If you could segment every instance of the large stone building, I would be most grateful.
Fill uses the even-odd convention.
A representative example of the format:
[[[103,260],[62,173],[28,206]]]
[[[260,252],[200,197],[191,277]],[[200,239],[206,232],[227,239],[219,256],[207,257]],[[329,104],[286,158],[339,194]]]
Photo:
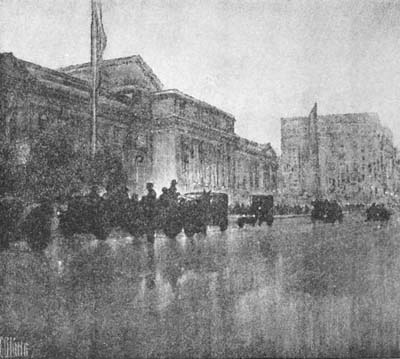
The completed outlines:
[[[282,178],[281,191],[288,197],[304,199],[319,196],[348,201],[369,201],[392,195],[396,189],[395,168],[396,149],[393,144],[392,134],[389,129],[381,125],[377,114],[371,113],[336,114],[319,116],[316,104],[308,117],[281,118],[281,174]]]
[[[139,55],[124,58],[103,61],[98,114],[98,148],[106,144],[120,154],[128,174],[128,186],[136,193],[143,194],[146,182],[154,182],[157,192],[176,178],[178,182],[178,190],[184,193],[204,189],[228,193],[231,202],[246,202],[251,194],[272,193],[276,188],[277,161],[275,152],[269,144],[263,145],[242,138],[235,134],[235,117],[215,107],[176,90],[164,90],[161,82]],[[90,64],[74,65],[54,71],[16,58],[10,53],[0,54],[0,111],[3,140],[13,143],[27,154],[37,130],[46,128],[47,124],[59,121],[67,122],[76,129],[76,141],[78,146],[89,147],[90,133]]]

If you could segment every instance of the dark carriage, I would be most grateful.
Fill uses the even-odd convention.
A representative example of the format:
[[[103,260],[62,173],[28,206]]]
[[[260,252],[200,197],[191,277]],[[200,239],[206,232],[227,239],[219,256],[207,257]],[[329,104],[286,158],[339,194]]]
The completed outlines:
[[[313,208],[311,212],[311,219],[314,224],[317,221],[322,221],[326,223],[334,223],[337,221],[340,223],[342,223],[344,215],[341,207],[337,201],[320,200],[316,200],[312,202]]]
[[[39,203],[28,203],[17,197],[11,196],[5,196],[0,198],[0,251],[8,249],[12,243],[25,240],[31,250],[40,252],[47,247],[51,240],[51,226],[55,213],[52,201],[42,199]]]
[[[207,192],[194,192],[185,194],[182,206],[182,214],[184,231],[187,236],[191,236],[196,233],[206,233],[207,225],[219,226],[221,231],[225,231],[228,226],[228,195],[224,193],[217,193]]]
[[[392,214],[393,213],[382,204],[376,205],[374,202],[366,211],[366,221],[374,221],[387,222],[391,218]]]
[[[19,227],[24,209],[25,205],[21,200],[15,197],[9,196],[4,197],[0,198],[0,251],[3,250],[8,249],[11,242],[17,241],[19,234]]]
[[[59,224],[61,232],[67,237],[69,237],[75,234],[92,234],[98,238],[98,239],[105,240],[111,230],[114,218],[118,218],[119,211],[111,210],[109,203],[99,196],[98,198],[96,197],[83,196],[79,195],[70,199],[65,209],[59,212]]]
[[[273,215],[273,211],[274,203],[272,195],[253,195],[251,198],[251,203],[248,215],[242,216],[238,219],[238,224],[241,229],[246,224],[250,224],[254,226],[258,221],[259,226],[265,221],[270,227],[272,224],[274,219]]]
[[[174,238],[182,231],[184,222],[183,213],[184,202],[171,201],[167,204],[159,205],[157,219],[157,229],[163,231],[166,236],[170,238]]]

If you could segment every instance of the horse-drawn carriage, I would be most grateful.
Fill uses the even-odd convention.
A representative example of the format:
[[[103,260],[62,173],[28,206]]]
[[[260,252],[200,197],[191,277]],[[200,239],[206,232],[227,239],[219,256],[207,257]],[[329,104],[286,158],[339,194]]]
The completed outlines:
[[[343,218],[343,212],[341,207],[337,201],[320,200],[316,200],[312,202],[313,208],[311,212],[311,219],[314,224],[317,220],[322,221],[326,223],[334,223],[337,221],[342,224]]]
[[[206,233],[208,225],[219,226],[221,231],[225,231],[228,226],[228,195],[224,193],[217,193],[207,192],[195,192],[184,194],[181,206],[184,232],[189,237],[196,233]]]
[[[387,222],[390,218],[392,216],[392,212],[388,209],[382,204],[375,205],[377,204],[373,203],[366,211],[366,217],[367,215],[366,221],[376,221]]]
[[[259,226],[265,221],[270,227],[273,222],[273,211],[274,203],[272,195],[252,195],[251,198],[251,203],[249,211],[249,214],[239,217],[237,222],[239,227],[242,228],[246,224],[252,224],[253,226],[258,222]]]

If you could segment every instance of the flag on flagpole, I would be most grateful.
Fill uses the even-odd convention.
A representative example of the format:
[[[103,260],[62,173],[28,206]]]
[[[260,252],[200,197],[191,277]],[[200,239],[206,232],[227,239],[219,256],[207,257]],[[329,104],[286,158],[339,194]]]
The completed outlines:
[[[103,53],[106,46],[107,40],[102,21],[102,7],[101,0],[91,0],[91,8],[92,12],[91,25],[91,56],[92,78],[91,111],[92,113],[92,156],[94,157],[96,152],[97,114],[98,91],[100,84],[100,70],[103,58]]]

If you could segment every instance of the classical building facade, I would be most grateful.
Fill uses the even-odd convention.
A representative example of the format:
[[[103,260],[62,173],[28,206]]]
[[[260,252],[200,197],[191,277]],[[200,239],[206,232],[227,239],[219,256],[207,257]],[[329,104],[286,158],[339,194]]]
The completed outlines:
[[[396,149],[393,144],[392,132],[381,124],[378,115],[374,113],[335,114],[319,116],[316,104],[308,117],[281,118],[281,173],[282,179],[281,190],[285,195],[304,199],[318,196],[335,198],[347,201],[369,201],[392,194],[396,189],[395,170]]]
[[[105,60],[102,66],[98,116],[98,147],[108,145],[120,154],[128,174],[128,185],[135,193],[144,194],[146,182],[153,182],[158,192],[173,179],[177,179],[179,191],[183,193],[204,190],[209,190],[228,193],[231,202],[246,202],[252,194],[274,193],[277,185],[277,160],[275,152],[269,144],[262,145],[242,138],[235,134],[235,117],[209,104],[176,90],[164,90],[161,82],[139,55],[125,58]],[[59,121],[67,121],[76,131],[76,144],[88,148],[90,137],[90,64],[74,65],[54,71],[16,58],[10,53],[0,54],[1,123],[3,140],[13,142],[27,153],[37,131],[49,124]]]

